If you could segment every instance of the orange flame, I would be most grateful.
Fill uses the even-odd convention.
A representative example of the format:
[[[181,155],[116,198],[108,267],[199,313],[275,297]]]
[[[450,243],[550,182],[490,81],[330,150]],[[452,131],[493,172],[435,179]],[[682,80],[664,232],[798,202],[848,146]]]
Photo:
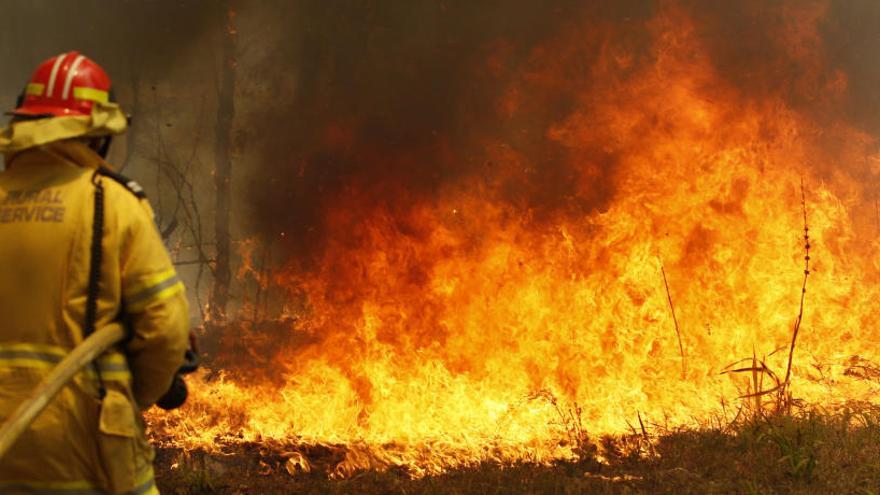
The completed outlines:
[[[776,370],[784,370],[788,344],[800,297],[803,261],[800,185],[804,180],[812,243],[812,271],[792,375],[792,392],[810,403],[832,406],[849,400],[869,400],[879,387],[852,367],[877,360],[878,247],[869,185],[877,178],[879,158],[870,152],[875,140],[832,113],[846,95],[846,75],[826,71],[816,25],[825,13],[821,5],[799,6],[778,36],[803,71],[789,90],[817,96],[814,115],[793,107],[780,92],[750,98],[718,74],[688,15],[671,4],[648,25],[653,44],[645,54],[615,38],[602,41],[596,63],[585,65],[580,48],[612,27],[572,28],[534,52],[499,98],[498,114],[514,124],[525,107],[543,104],[548,94],[564,93],[576,103],[568,116],[546,130],[545,138],[562,146],[572,166],[576,195],[553,199],[561,205],[548,215],[509,200],[504,191],[541,180],[542,166],[502,141],[485,145],[492,165],[400,210],[391,199],[359,217],[368,193],[354,183],[326,212],[325,223],[333,232],[315,270],[303,271],[295,261],[274,274],[275,285],[305,294],[309,305],[302,322],[291,325],[283,344],[267,347],[274,380],[250,380],[223,373],[193,384],[191,403],[181,413],[151,417],[155,429],[188,447],[213,448],[219,440],[235,439],[347,445],[350,449],[335,473],[343,477],[360,468],[403,465],[416,476],[485,460],[543,462],[574,457],[577,446],[570,434],[578,416],[589,434],[624,432],[637,415],[675,426],[732,413],[721,406],[750,390],[747,377],[721,373],[726,365],[758,353]],[[503,73],[504,53],[490,58],[490,71]]]

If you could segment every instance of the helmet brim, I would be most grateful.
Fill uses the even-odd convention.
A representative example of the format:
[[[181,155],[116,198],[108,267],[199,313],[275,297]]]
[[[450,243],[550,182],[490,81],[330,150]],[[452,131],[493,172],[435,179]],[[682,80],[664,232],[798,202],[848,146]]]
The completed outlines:
[[[31,104],[24,107],[20,107],[6,113],[7,115],[27,117],[52,117],[75,116],[89,116],[89,114],[72,110],[71,109],[48,105],[35,105]]]

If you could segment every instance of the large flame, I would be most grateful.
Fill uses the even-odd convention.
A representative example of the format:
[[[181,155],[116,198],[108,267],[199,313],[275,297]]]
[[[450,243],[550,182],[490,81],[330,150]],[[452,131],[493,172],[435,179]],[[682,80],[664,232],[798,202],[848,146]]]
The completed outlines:
[[[338,468],[343,475],[358,467],[405,465],[416,475],[489,459],[546,461],[574,456],[572,429],[578,421],[592,434],[622,432],[638,416],[669,425],[684,425],[735,412],[736,398],[751,391],[750,377],[721,373],[727,365],[756,355],[778,372],[784,370],[804,278],[803,193],[812,246],[804,317],[795,353],[791,389],[795,396],[822,406],[871,398],[877,387],[852,370],[877,358],[878,230],[869,186],[878,170],[872,138],[838,118],[833,110],[846,97],[847,81],[842,73],[826,70],[817,29],[823,6],[802,4],[777,36],[802,71],[780,91],[749,95],[719,75],[685,11],[670,3],[647,25],[651,48],[631,46],[619,37],[601,38],[609,26],[572,27],[535,51],[498,93],[498,114],[514,123],[524,108],[546,103],[552,94],[564,94],[573,109],[543,135],[561,147],[572,172],[567,196],[551,198],[555,207],[542,211],[510,199],[509,190],[542,181],[542,164],[502,142],[486,142],[487,161],[471,174],[422,199],[389,185],[386,201],[374,201],[363,185],[354,182],[324,210],[330,237],[315,268],[305,270],[294,260],[266,282],[305,295],[307,310],[287,324],[286,336],[258,351],[271,363],[271,376],[216,373],[193,383],[190,404],[179,414],[152,417],[153,426],[178,445],[210,448],[232,438],[349,445],[349,456]],[[790,105],[788,91],[812,95],[811,112]],[[599,57],[585,58],[579,46],[599,46]],[[503,55],[491,56],[488,70],[504,62]]]

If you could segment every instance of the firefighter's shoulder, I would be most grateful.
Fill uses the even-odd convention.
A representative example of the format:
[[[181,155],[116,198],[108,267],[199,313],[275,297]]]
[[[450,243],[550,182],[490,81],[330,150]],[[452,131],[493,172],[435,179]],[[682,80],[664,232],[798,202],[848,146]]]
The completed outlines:
[[[116,182],[124,187],[128,191],[140,200],[146,199],[147,197],[145,192],[142,186],[134,180],[127,177],[106,167],[99,167],[97,171],[99,175],[106,177]]]

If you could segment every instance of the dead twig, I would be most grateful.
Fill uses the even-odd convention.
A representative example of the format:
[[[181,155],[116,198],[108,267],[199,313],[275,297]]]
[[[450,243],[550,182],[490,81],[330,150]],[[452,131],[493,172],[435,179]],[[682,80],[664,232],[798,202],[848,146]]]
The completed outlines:
[[[669,305],[671,310],[679,348],[680,352],[682,369],[682,379],[684,379],[686,375],[686,360],[679,326],[676,315],[672,298],[664,268],[661,262],[660,266]]]
[[[751,376],[750,391],[738,397],[741,400],[753,399],[753,418],[756,419],[764,415],[764,407],[761,398],[780,391],[783,387],[783,383],[778,376],[766,363],[766,356],[759,360],[753,351],[753,357],[742,359],[730,364],[723,369],[721,374],[729,374],[749,373]],[[765,376],[771,378],[775,384],[772,388],[764,390],[763,384]],[[738,419],[742,410],[742,405],[740,411],[736,414]],[[743,363],[751,363],[746,366],[738,366]]]
[[[652,457],[656,455],[655,454],[654,447],[640,414],[637,410],[637,416],[639,424],[641,431],[641,436],[648,448],[649,453]]]

